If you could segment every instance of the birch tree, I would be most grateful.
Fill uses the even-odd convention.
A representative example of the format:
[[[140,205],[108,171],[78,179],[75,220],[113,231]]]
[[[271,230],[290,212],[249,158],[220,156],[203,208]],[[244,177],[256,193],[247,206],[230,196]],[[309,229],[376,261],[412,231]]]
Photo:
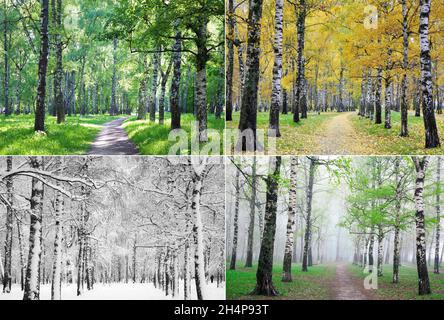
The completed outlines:
[[[256,286],[251,294],[256,295],[276,296],[278,293],[273,284],[272,277],[273,257],[276,226],[277,201],[278,197],[279,180],[281,163],[281,156],[270,157],[270,164],[269,171],[266,182],[267,184],[267,188],[264,231],[262,239],[258,265],[256,276]]]
[[[437,156],[437,160],[436,183],[436,203],[435,207],[436,213],[436,233],[435,246],[434,269],[434,273],[439,275],[440,271],[440,257],[439,259],[440,251],[440,243],[441,221],[441,204],[440,206],[441,197],[440,192],[441,194],[441,157]]]
[[[247,150],[248,139],[252,139],[253,150],[257,150],[258,147],[256,139],[257,119],[257,113],[258,97],[257,97],[259,78],[259,60],[260,52],[261,30],[262,5],[264,1],[260,0],[253,0],[249,2],[248,19],[248,34],[246,58],[245,73],[245,80],[242,92],[239,128],[242,134],[245,130],[251,131],[251,135],[249,137],[241,136],[238,143],[243,151]]]
[[[412,157],[416,171],[416,179],[414,196],[416,212],[415,216],[416,230],[416,256],[418,276],[418,294],[423,295],[430,294],[431,292],[427,267],[426,244],[426,237],[424,213],[424,184],[426,171],[429,163],[429,158],[425,156],[426,157]]]
[[[226,77],[226,99],[225,103],[226,115],[226,121],[232,121],[233,101],[233,84],[234,62],[234,30],[235,26],[234,5],[234,0],[229,0],[226,2],[227,8],[227,12],[226,16],[227,22],[227,32],[226,36],[227,48],[227,54]]]
[[[284,256],[283,267],[283,271],[282,282],[292,282],[291,268],[294,238],[295,219],[297,204],[297,175],[298,157],[292,156],[290,162],[291,160],[290,175],[290,183],[288,213],[288,217],[286,235],[286,240]]]
[[[5,244],[5,253],[4,266],[2,274],[3,286],[3,293],[10,293],[11,289],[12,279],[11,271],[12,273],[12,255],[13,233],[13,181],[11,176],[6,182],[7,193],[6,197],[7,201],[6,223],[5,227],[6,231]],[[8,156],[6,159],[7,166],[6,167],[7,172],[12,172],[12,157]]]
[[[231,259],[230,266],[230,270],[235,270],[236,266],[237,253],[238,233],[239,226],[238,222],[239,216],[239,207],[240,179],[240,174],[238,169],[236,173],[235,198],[235,202],[234,225],[232,249]]]
[[[281,136],[279,128],[279,116],[282,105],[282,89],[281,85],[282,73],[282,53],[283,31],[283,0],[276,0],[275,11],[275,25],[274,48],[274,63],[273,70],[272,93],[272,99],[270,111],[269,124],[269,135],[272,136],[279,137]]]
[[[419,29],[420,43],[421,78],[422,96],[422,106],[425,131],[425,148],[432,148],[440,146],[440,142],[436,122],[433,104],[432,71],[430,52],[429,29],[429,19],[431,7],[431,0],[420,0],[420,25]]]
[[[35,118],[34,131],[45,131],[45,106],[46,84],[46,74],[48,62],[49,46],[48,31],[49,9],[49,0],[42,0],[41,5],[41,27],[40,36],[41,40],[40,55],[38,66],[38,78],[37,97],[37,101],[35,113]]]

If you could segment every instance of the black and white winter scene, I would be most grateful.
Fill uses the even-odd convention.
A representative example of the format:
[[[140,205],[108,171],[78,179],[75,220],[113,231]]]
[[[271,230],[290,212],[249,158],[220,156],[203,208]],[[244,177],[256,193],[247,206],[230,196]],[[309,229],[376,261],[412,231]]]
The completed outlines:
[[[186,300],[225,299],[225,229],[224,206],[225,198],[224,165],[219,158],[203,157],[132,157],[125,156],[105,157],[82,156],[68,157],[7,157],[0,157],[0,275],[2,286],[0,299],[49,300],[106,300],[154,300],[169,299]]]

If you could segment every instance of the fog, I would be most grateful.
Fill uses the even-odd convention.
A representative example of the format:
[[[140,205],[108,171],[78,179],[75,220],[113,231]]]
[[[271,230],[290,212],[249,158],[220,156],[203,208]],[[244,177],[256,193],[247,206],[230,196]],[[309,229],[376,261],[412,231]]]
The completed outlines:
[[[341,227],[346,215],[351,209],[346,199],[351,193],[346,172],[333,163],[346,159],[351,169],[363,166],[370,157],[319,157],[320,162],[326,163],[317,166],[314,178],[312,206],[312,233],[311,248],[313,265],[341,262],[352,263],[358,247],[364,247],[362,240],[360,245],[356,240],[361,236],[360,232],[351,227]],[[239,215],[238,222],[237,264],[241,267],[245,264],[248,246],[248,234],[250,218],[251,181],[252,171],[253,157],[237,157],[230,160],[227,166],[227,215],[226,219],[227,227],[227,262],[231,259],[233,246],[236,182],[236,171],[240,169]],[[281,265],[283,261],[287,226],[290,179],[290,157],[282,157],[281,176],[277,209],[276,229],[273,259],[275,264]],[[299,164],[297,170],[297,202],[292,263],[300,264],[302,260],[303,247],[306,224],[306,190],[308,182],[309,157],[299,157]],[[401,261],[407,264],[415,263],[415,227],[413,218],[414,212],[413,194],[414,190],[414,174],[410,159],[405,158],[401,164],[409,171],[410,176],[404,195],[407,199],[401,210],[412,215],[411,221],[400,231],[400,251]],[[257,157],[257,197],[255,215],[253,250],[253,263],[257,262],[260,250],[261,236],[263,228],[266,194],[266,184],[265,180],[269,166],[268,157]],[[390,264],[393,259],[393,231],[391,227],[387,227],[382,245],[383,249],[384,264]],[[433,243],[435,234],[433,224],[427,228],[427,254],[430,262],[434,253]],[[431,184],[435,178],[436,160],[432,158],[426,182],[426,190],[432,190],[431,186],[427,187],[427,181]],[[433,217],[435,210],[434,198],[426,198],[426,215]],[[374,243],[373,254],[377,257],[377,236]],[[379,158],[383,161],[393,161],[393,158]],[[369,236],[364,232],[364,237]]]

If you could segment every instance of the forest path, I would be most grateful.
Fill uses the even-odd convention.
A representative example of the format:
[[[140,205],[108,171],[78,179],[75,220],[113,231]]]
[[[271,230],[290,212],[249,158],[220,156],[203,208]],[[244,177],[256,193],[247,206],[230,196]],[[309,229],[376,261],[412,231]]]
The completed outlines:
[[[347,264],[336,264],[336,274],[331,285],[331,289],[333,294],[333,300],[372,300],[374,299],[370,294],[366,292],[362,280],[353,277],[347,269]]]
[[[99,134],[96,137],[88,153],[90,155],[135,155],[139,154],[136,145],[131,141],[125,131],[122,127],[122,123],[127,119],[125,118],[120,118],[104,124],[103,128]]]
[[[320,150],[319,154],[333,155],[341,155],[360,154],[360,149],[356,141],[356,132],[351,122],[350,117],[355,113],[351,112],[343,112],[333,118],[327,123],[325,133],[320,142]]]

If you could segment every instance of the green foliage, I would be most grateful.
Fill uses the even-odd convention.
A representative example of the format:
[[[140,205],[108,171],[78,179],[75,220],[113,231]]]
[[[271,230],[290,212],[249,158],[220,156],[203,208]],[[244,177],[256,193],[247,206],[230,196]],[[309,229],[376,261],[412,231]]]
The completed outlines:
[[[150,59],[159,48],[162,52],[162,64],[165,69],[171,58],[171,50],[177,30],[182,32],[182,77],[181,86],[182,90],[188,89],[187,95],[187,112],[193,112],[194,100],[194,81],[190,78],[187,86],[185,77],[189,77],[188,73],[194,74],[196,70],[195,66],[197,51],[197,44],[204,40],[196,34],[202,21],[208,21],[208,27],[207,38],[204,44],[208,52],[207,71],[207,98],[209,102],[209,106],[213,103],[222,103],[224,78],[223,73],[224,68],[223,41],[223,27],[224,5],[223,0],[209,0],[192,2],[181,0],[163,1],[159,0],[137,1],[124,0],[119,2],[109,14],[105,29],[101,36],[105,39],[112,39],[116,37],[124,41],[125,45],[130,52],[147,55]]]
[[[194,59],[197,37],[192,33],[193,25],[205,17],[209,17],[207,46],[209,51],[209,58],[207,66],[208,94],[209,103],[221,98],[223,80],[223,26],[224,4],[222,0],[210,0],[195,2],[177,0],[166,2],[158,0],[140,1],[126,0],[117,2],[110,0],[103,1],[93,0],[81,1],[63,0],[62,30],[63,54],[63,68],[65,72],[76,71],[76,111],[79,112],[82,99],[81,77],[83,69],[83,81],[87,90],[98,84],[102,98],[98,102],[103,112],[108,112],[110,104],[114,36],[120,39],[117,51],[118,63],[117,67],[118,95],[126,93],[131,110],[137,110],[139,84],[143,75],[150,75],[149,70],[144,70],[142,56],[162,45],[165,51],[162,58],[162,65],[165,70],[169,61],[174,32],[172,22],[181,17],[187,17],[182,19],[179,27],[183,32],[183,65],[194,65]],[[39,34],[40,4],[36,1],[30,1],[16,8],[11,6],[7,9],[8,30],[10,34],[9,53],[11,69],[10,94],[12,100],[15,88],[19,85],[22,105],[33,111],[37,82],[37,73],[35,67],[38,61],[38,48],[40,44],[38,37],[34,37],[31,45],[28,39],[24,28],[20,22],[21,16],[29,33]],[[55,69],[55,55],[50,54],[47,83],[49,89]],[[14,62],[27,58],[21,74],[21,86],[18,82],[17,69]],[[189,85],[188,110],[193,111],[193,85]],[[52,111],[52,92],[47,91],[47,110]],[[52,19],[50,16],[50,35],[57,31],[51,24]],[[91,99],[88,99],[88,109],[91,113]],[[2,102],[5,94],[1,89]],[[4,77],[4,67],[0,72]],[[37,51],[33,54],[32,47]],[[148,55],[149,61],[152,55]]]
[[[408,202],[408,198],[409,186],[414,176],[410,166],[410,162],[404,159],[400,159],[377,157],[372,157],[355,161],[352,171],[345,177],[352,194],[347,196],[348,211],[341,221],[341,226],[346,227],[353,231],[359,230],[364,232],[369,229],[373,229],[377,226],[381,226],[387,231],[393,230],[393,228],[405,229],[408,225],[412,223],[415,211],[411,207],[407,206]],[[396,167],[395,161],[399,161],[399,166]],[[399,199],[396,192],[399,191]],[[400,210],[396,209],[399,205]]]

